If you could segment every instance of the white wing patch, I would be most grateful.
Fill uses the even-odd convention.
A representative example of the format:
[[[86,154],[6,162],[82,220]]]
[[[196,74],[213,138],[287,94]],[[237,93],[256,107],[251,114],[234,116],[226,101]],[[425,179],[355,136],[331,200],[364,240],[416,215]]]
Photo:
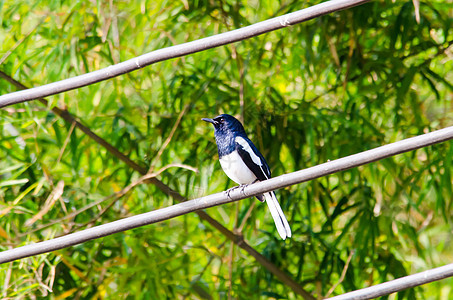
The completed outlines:
[[[238,135],[235,139],[235,142],[242,146],[243,149],[248,152],[250,156],[254,163],[258,165],[258,166],[262,166],[262,162],[260,158],[260,157],[257,156],[251,148],[247,141],[243,138],[239,136]]]
[[[257,156],[249,144],[243,137],[238,136],[235,138],[235,142],[236,142],[247,152],[248,152],[252,160],[255,164],[259,166],[266,179],[269,179],[267,168],[263,163],[259,156]]]

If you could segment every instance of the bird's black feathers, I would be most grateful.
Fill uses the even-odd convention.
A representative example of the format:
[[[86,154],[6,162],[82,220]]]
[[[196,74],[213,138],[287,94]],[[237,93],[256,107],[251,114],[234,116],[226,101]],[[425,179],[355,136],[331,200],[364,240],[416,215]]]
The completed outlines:
[[[247,138],[245,131],[241,123],[235,118],[231,116],[226,114],[222,114],[212,119],[204,118],[202,120],[209,122],[213,124],[215,129],[215,137],[218,148],[219,159],[226,155],[227,155],[236,150],[235,137],[239,135]]]
[[[236,142],[236,149],[246,165],[252,171],[259,181],[262,181],[270,178],[271,174],[267,163],[264,158],[251,141],[246,138],[246,141],[249,142],[250,148],[254,153],[255,155],[259,157],[261,161],[261,165],[256,164],[252,159],[251,154],[243,146]]]
[[[248,184],[258,181],[263,181],[271,178],[270,168],[262,155],[253,143],[249,140],[241,123],[231,115],[223,114],[211,119],[203,118],[204,121],[212,123],[215,129],[215,137],[218,148],[219,158],[222,168],[229,178],[241,185]],[[256,196],[261,201],[266,201],[280,236],[284,239],[291,236],[291,230],[288,222],[277,200],[273,191]]]

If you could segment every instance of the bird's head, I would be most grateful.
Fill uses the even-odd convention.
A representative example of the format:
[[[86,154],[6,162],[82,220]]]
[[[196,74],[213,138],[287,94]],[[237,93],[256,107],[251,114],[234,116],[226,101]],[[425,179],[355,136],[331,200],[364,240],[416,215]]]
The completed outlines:
[[[222,114],[212,119],[207,118],[203,118],[202,120],[213,124],[215,128],[216,133],[226,133],[230,132],[235,133],[245,133],[244,129],[241,123],[237,119],[230,115],[226,114]]]

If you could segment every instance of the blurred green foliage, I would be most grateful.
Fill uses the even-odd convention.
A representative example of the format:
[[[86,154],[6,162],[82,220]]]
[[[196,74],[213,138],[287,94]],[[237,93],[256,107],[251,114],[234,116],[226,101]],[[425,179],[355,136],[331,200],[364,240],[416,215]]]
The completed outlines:
[[[50,111],[53,106],[65,108],[89,128],[139,164],[157,169],[180,162],[198,168],[198,173],[176,167],[164,171],[158,178],[189,199],[224,190],[233,186],[219,167],[212,128],[199,119],[227,112],[243,119],[247,132],[271,165],[274,177],[430,131],[453,125],[452,1],[421,1],[418,22],[412,1],[375,1],[238,43],[159,63],[114,79],[48,98],[48,108],[35,101],[8,107],[0,111],[0,250],[5,250],[174,204],[172,199],[150,184],[141,184],[116,202],[108,199],[67,219],[63,217],[121,190],[141,176],[82,133]],[[238,227],[250,245],[291,276],[316,297],[339,294],[452,262],[452,145],[446,142],[278,191],[277,195],[293,229],[293,238],[281,242],[266,207],[256,202],[249,218],[246,213],[254,199],[206,210],[209,214],[232,231]],[[0,265],[1,298],[48,297],[53,299],[120,298],[240,298],[297,298],[291,289],[195,214],[191,214],[54,252]],[[238,28],[316,4],[320,1],[150,1],[38,1],[8,0],[0,2],[0,71],[28,86],[37,86],[96,70],[144,53]],[[390,299],[447,299],[453,295],[452,278],[399,293]],[[156,156],[185,106],[187,110],[161,157]],[[16,91],[15,86],[0,78],[0,94]],[[59,185],[64,187],[58,200],[52,198]]]

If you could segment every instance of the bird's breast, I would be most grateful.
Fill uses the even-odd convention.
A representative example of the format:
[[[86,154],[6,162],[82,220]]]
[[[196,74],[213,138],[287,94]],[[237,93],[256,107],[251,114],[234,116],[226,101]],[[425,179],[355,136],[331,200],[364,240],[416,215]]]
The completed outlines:
[[[247,166],[243,161],[237,151],[234,151],[229,154],[222,156],[219,160],[222,168],[228,177],[235,182],[239,184],[249,184],[254,182],[257,178],[253,173]]]

